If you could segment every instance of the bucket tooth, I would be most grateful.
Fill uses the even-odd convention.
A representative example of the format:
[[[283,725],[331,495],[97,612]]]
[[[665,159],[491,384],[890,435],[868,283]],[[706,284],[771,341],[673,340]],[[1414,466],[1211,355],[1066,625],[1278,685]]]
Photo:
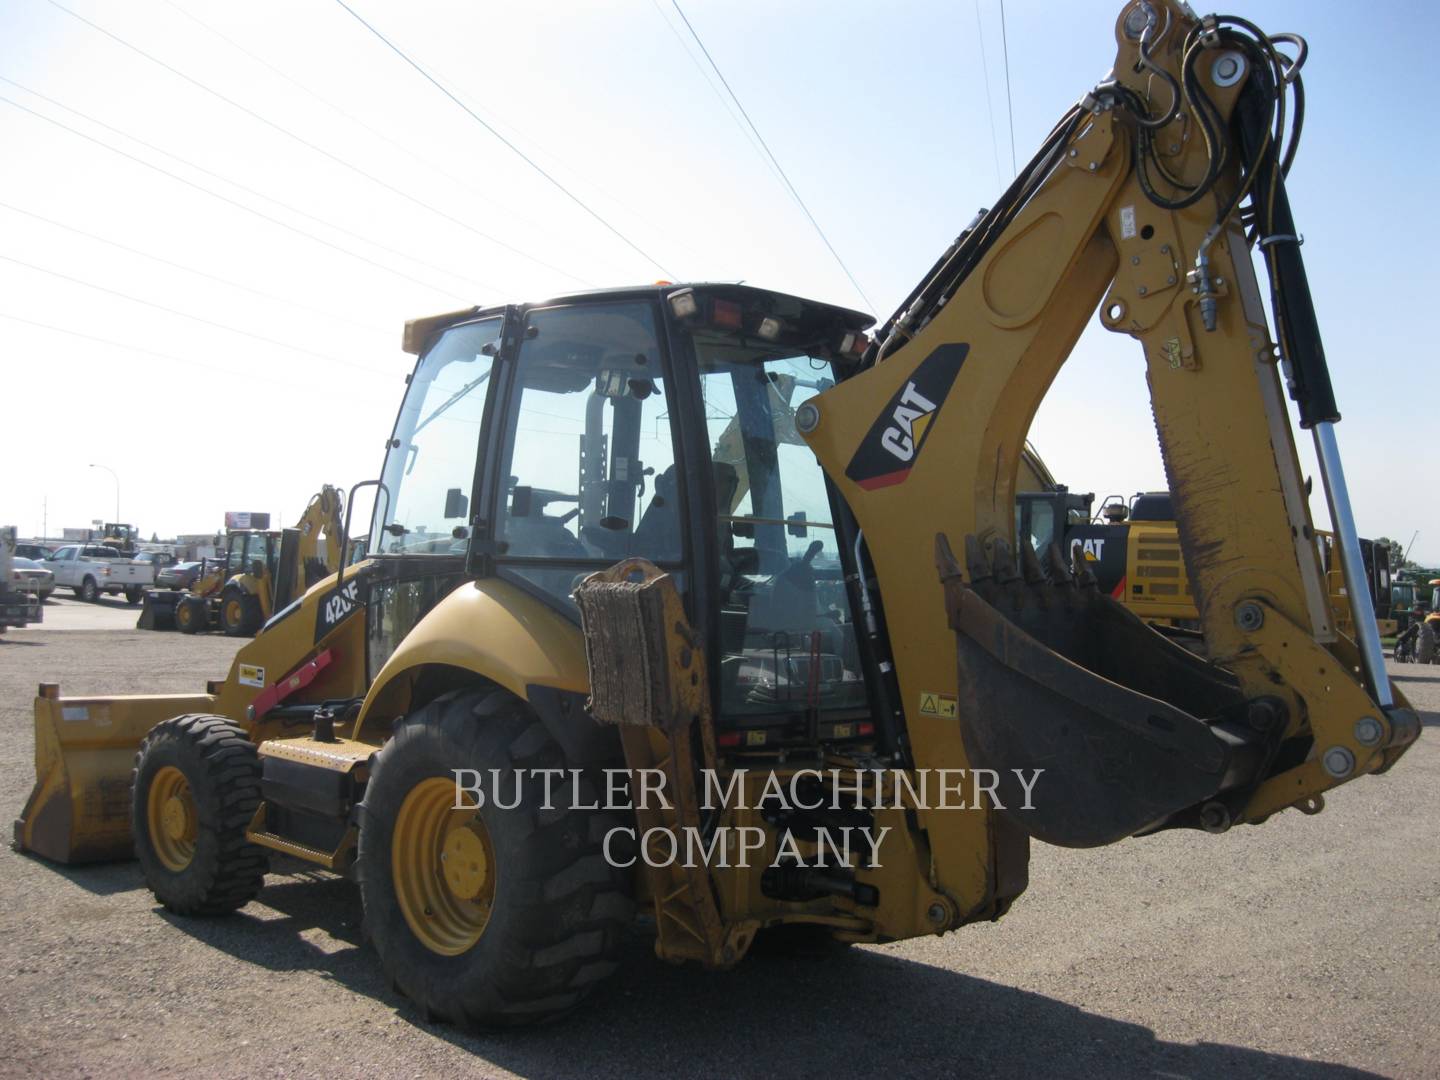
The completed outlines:
[[[1015,559],[1008,543],[1000,537],[993,540],[990,560],[992,568],[992,577],[996,583],[1003,586],[1008,585],[1019,580],[1019,576],[1015,568]]]
[[[966,558],[967,570],[971,581],[977,583],[990,581],[992,576],[990,560],[978,538],[973,535],[967,535],[964,544]],[[950,551],[948,543],[941,533],[937,540],[945,542],[945,551]]]
[[[1073,571],[1055,544],[1048,548],[1049,579],[1035,580],[1039,561],[1022,551],[1023,583],[1014,572],[1007,544],[995,543],[990,578],[944,579],[949,621],[956,634],[961,732],[971,766],[999,772],[1001,813],[1033,838],[1063,846],[1096,847],[1154,827],[1221,792],[1249,783],[1262,755],[1216,720],[1230,716],[1243,700],[1234,676],[1170,642],[1098,589],[1080,551]],[[1042,769],[1029,810],[1015,769],[1026,775]]]
[[[1052,542],[1046,547],[1046,558],[1050,581],[1056,585],[1067,585],[1073,583],[1073,578],[1069,564],[1056,543]]]
[[[1075,583],[1080,589],[1093,591],[1098,588],[1098,581],[1090,565],[1090,560],[1086,558],[1083,548],[1080,544],[1074,544],[1071,550],[1071,558]]]
[[[1020,542],[1022,575],[1027,585],[1038,585],[1048,583],[1047,578],[1032,544],[1027,541]]]

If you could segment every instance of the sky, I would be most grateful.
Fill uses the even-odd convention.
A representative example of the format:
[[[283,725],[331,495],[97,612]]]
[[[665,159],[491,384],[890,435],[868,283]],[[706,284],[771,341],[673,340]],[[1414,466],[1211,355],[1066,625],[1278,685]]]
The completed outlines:
[[[670,0],[528,3],[346,1],[466,105],[457,105],[333,0],[0,0],[0,369],[4,374],[0,521],[32,536],[118,517],[160,536],[218,530],[226,510],[267,511],[289,524],[323,482],[344,486],[376,476],[412,360],[399,349],[405,319],[481,304],[540,299],[584,288],[672,280],[737,280],[889,315],[978,208],[991,205],[1013,173],[1028,158],[1065,109],[1107,72],[1119,2],[1006,3],[966,0],[943,3],[680,0],[681,8],[844,266],[839,264],[743,124]],[[1267,30],[1308,37],[1306,130],[1289,184],[1343,419],[1337,430],[1361,534],[1415,542],[1411,558],[1440,565],[1440,504],[1417,482],[1428,444],[1433,340],[1422,328],[1438,286],[1428,52],[1440,19],[1430,4],[1253,1],[1233,8]],[[1138,344],[1091,324],[1038,414],[1030,435],[1059,481],[1100,496],[1164,487]],[[1305,471],[1316,473],[1308,432],[1296,432]]]

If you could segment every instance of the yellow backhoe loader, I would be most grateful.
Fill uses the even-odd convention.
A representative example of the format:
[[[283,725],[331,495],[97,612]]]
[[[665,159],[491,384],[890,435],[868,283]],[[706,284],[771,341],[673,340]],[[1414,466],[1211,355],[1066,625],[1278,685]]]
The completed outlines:
[[[287,605],[317,581],[335,572],[340,564],[343,498],[339,490],[327,484],[312,498],[294,527],[281,531],[229,530],[225,559],[207,563],[202,574],[188,590],[147,590],[137,629],[176,629],[189,634],[218,628],[230,636],[253,636],[275,611]]]
[[[403,346],[418,356],[386,454],[364,555],[275,614],[220,679],[191,695],[71,698],[43,683],[36,701],[37,783],[14,832],[19,847],[65,863],[136,855],[159,902],[182,916],[230,912],[257,895],[272,851],[355,876],[368,934],[391,981],[430,1015],[480,1027],[529,1024],[572,1008],[613,970],[638,904],[652,912],[659,955],[726,969],[768,929],[807,923],[845,942],[888,942],[1001,917],[1026,888],[1030,841],[1090,847],[1175,827],[1219,833],[1293,809],[1316,814],[1330,788],[1391,767],[1420,732],[1416,715],[1386,678],[1372,613],[1358,605],[1354,642],[1334,633],[1285,400],[1287,386],[1316,442],[1346,577],[1362,571],[1334,430],[1334,403],[1284,183],[1294,145],[1284,121],[1305,45],[1230,17],[1197,19],[1176,0],[1131,0],[1117,18],[1113,72],[1069,109],[1007,191],[966,229],[872,341],[867,315],[733,283],[651,286],[464,311],[408,323]],[[1101,593],[1074,551],[1015,549],[1015,484],[1033,412],[1098,304],[1103,325],[1140,343],[1182,548],[1210,660],[1183,651]],[[1277,324],[1272,345],[1251,253],[1264,257]]]

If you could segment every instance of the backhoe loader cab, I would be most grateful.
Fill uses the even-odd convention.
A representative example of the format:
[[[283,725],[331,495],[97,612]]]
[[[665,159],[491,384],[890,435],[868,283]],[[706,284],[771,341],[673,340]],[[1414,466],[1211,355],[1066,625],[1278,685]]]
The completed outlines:
[[[673,575],[694,623],[703,629],[719,694],[718,726],[754,746],[874,732],[847,577],[855,534],[835,505],[823,472],[795,429],[795,409],[853,367],[869,318],[856,312],[744,286],[700,285],[587,294],[531,306],[475,312],[431,333],[408,389],[386,457],[368,549],[379,556],[466,558],[470,573],[509,582],[565,619],[578,618],[571,594],[582,578],[628,558],[642,558]],[[384,645],[377,645],[371,664],[384,661]]]

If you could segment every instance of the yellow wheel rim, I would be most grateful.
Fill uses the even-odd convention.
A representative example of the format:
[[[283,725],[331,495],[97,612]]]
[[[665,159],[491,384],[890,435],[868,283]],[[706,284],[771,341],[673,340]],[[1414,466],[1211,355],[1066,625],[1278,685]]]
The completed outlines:
[[[194,857],[198,827],[198,813],[188,780],[180,770],[172,765],[159,769],[152,779],[147,797],[147,824],[150,841],[158,858],[167,869],[177,873],[186,869]]]
[[[397,816],[392,837],[392,871],[398,903],[410,928],[425,947],[440,955],[459,955],[470,948],[481,938],[494,902],[497,869],[489,833],[475,808],[455,809],[457,786],[450,777],[432,777],[417,784],[406,796]]]
[[[225,618],[228,625],[237,626],[240,624],[242,617],[242,611],[240,602],[234,598],[226,602],[225,611]]]

